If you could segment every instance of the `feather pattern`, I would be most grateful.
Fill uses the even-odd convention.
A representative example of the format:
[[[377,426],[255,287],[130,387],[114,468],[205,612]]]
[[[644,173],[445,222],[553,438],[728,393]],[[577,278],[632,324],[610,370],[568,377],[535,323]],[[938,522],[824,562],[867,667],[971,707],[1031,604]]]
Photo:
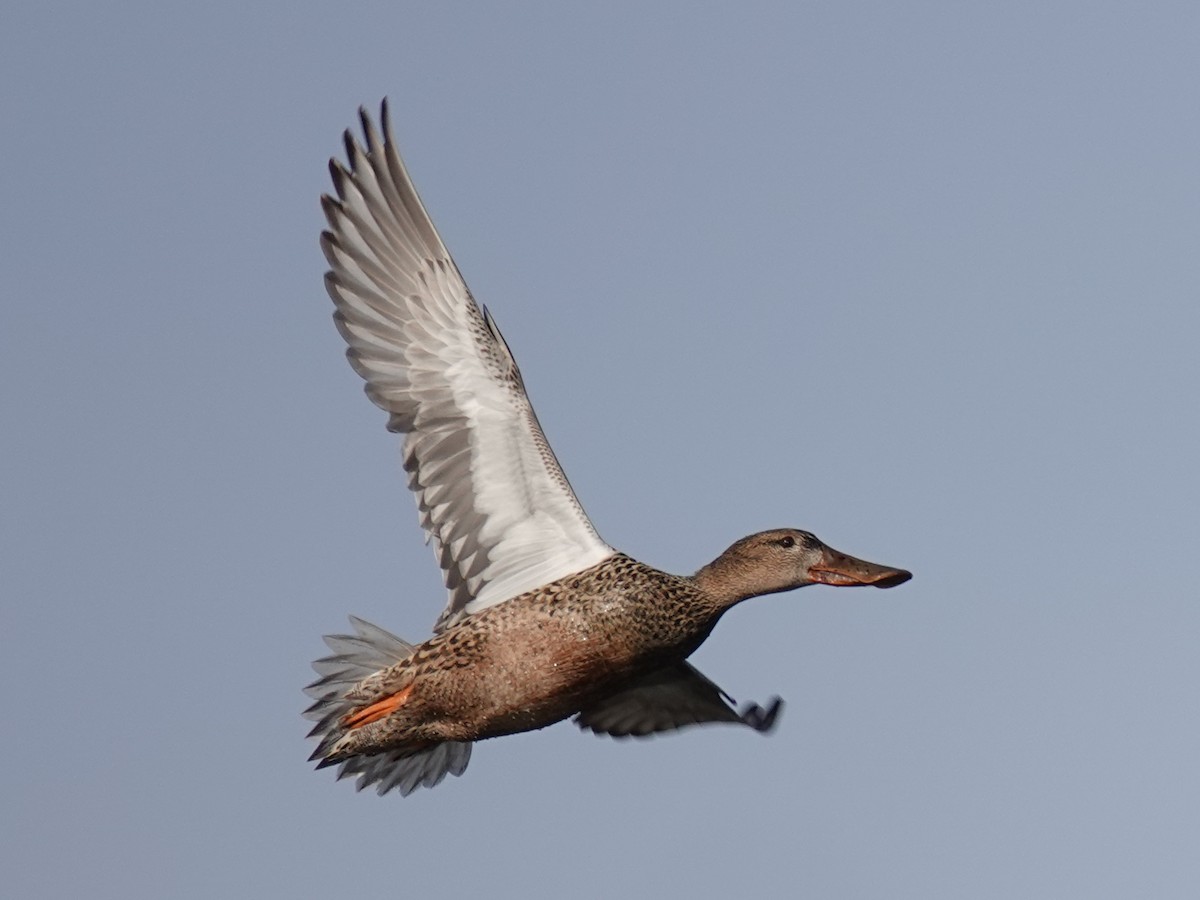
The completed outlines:
[[[493,318],[476,304],[424,207],[394,146],[385,100],[382,110],[383,140],[365,111],[360,110],[365,148],[346,132],[347,169],[335,160],[330,165],[337,196],[321,198],[329,227],[320,242],[330,266],[325,285],[336,306],[335,321],[348,346],[347,355],[372,401],[389,413],[388,430],[405,433],[403,459],[410,489],[415,493],[421,522],[441,566],[450,598],[434,630],[442,631],[464,616],[592,566],[615,552],[599,536],[578,501],[548,443],[527,396],[520,372]]]

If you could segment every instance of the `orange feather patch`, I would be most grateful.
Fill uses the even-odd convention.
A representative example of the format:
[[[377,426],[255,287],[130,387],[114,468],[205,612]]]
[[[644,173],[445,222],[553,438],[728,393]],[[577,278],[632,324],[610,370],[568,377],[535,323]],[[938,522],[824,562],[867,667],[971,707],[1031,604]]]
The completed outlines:
[[[355,729],[384,718],[399,709],[409,699],[414,686],[409,686],[366,707],[346,715],[342,720],[342,725],[349,729]]]

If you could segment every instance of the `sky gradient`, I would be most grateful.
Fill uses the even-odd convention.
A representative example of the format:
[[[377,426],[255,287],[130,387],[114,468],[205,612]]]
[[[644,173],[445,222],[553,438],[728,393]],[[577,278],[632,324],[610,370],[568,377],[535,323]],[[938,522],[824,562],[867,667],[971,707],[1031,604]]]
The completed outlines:
[[[1200,214],[1200,8],[1192,4],[627,4],[308,3],[262,8],[214,4],[13,4],[0,31],[0,128],[5,320],[0,332],[0,674],[7,692],[0,870],[14,898],[386,897],[719,896],[878,898],[1194,898],[1200,895],[1200,604],[1192,569],[1200,539]],[[911,569],[914,581],[890,592],[812,587],[735,608],[693,660],[740,701],[788,701],[772,736],[716,726],[638,742],[594,738],[569,724],[478,745],[466,775],[405,799],[361,794],[308,764],[302,692],[321,641],[353,612],[415,641],[427,636],[445,596],[400,471],[398,445],[346,362],[323,287],[319,203],[342,130],[386,94],[413,179],[475,295],[493,311],[519,362],[546,433],[602,538],[668,571],[693,572],[743,534],[772,526],[802,526],[847,553]]]

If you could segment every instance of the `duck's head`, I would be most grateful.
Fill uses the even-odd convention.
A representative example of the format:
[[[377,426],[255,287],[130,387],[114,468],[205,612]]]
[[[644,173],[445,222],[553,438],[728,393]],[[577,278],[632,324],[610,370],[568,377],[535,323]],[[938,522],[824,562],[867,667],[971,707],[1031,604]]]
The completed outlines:
[[[811,533],[795,529],[776,529],[751,535],[736,542],[712,563],[700,570],[694,578],[710,593],[728,598],[732,602],[762,594],[785,591],[813,584],[823,584],[841,587],[854,586],[894,587],[911,579],[912,574],[908,571],[855,558],[829,547]]]

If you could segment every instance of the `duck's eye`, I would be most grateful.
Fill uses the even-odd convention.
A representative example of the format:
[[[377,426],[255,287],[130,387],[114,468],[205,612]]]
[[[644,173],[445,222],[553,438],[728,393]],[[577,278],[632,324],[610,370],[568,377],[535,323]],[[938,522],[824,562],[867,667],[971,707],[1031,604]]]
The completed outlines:
[[[778,542],[779,546],[788,549],[793,548],[796,542],[794,537],[789,535],[781,538]]]

